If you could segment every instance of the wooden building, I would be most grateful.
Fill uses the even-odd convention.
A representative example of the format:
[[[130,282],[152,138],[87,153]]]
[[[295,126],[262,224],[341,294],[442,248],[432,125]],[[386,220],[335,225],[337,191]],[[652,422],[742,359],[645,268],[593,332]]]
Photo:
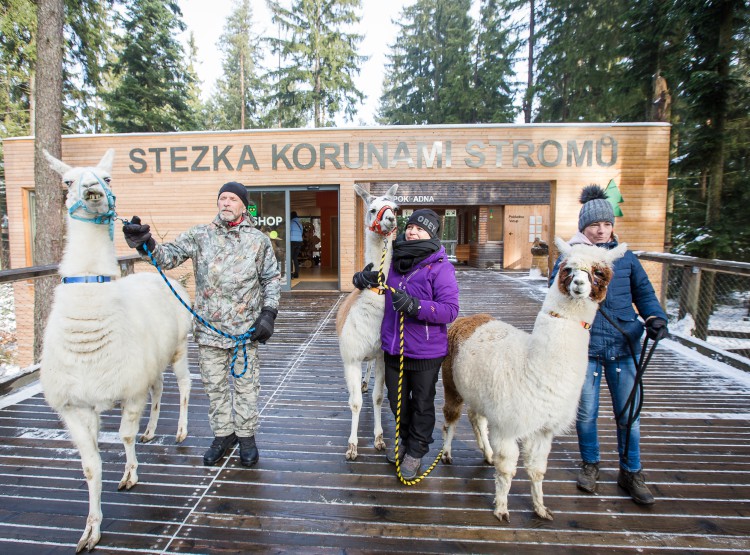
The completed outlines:
[[[666,211],[670,126],[662,123],[631,124],[562,124],[411,126],[208,132],[64,136],[62,159],[71,166],[94,166],[109,147],[116,150],[112,184],[119,216],[129,218],[136,214],[151,225],[156,240],[165,243],[194,224],[209,222],[215,217],[217,192],[225,181],[243,182],[257,207],[257,225],[271,236],[282,270],[284,289],[351,290],[351,277],[363,264],[363,205],[352,188],[356,182],[378,195],[396,182],[403,216],[422,206],[432,208],[442,217],[445,249],[458,261],[480,268],[529,269],[532,261],[531,247],[537,236],[551,245],[556,234],[567,239],[577,231],[580,190],[586,184],[616,187],[623,199],[616,229],[633,249],[663,252]],[[13,269],[32,265],[34,217],[33,137],[4,139],[10,254]],[[299,279],[291,279],[289,260],[289,212],[296,210],[307,230]],[[118,254],[131,253],[118,229],[115,239]]]

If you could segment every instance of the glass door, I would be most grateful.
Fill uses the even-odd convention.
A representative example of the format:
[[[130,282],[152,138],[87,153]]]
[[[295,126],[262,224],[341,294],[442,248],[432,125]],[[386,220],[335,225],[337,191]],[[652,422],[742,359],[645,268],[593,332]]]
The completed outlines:
[[[288,281],[286,269],[287,259],[286,253],[287,249],[286,202],[286,191],[259,191],[248,188],[248,197],[251,201],[250,208],[254,202],[256,206],[255,224],[257,228],[268,236],[271,241],[280,270],[282,287],[288,288]]]

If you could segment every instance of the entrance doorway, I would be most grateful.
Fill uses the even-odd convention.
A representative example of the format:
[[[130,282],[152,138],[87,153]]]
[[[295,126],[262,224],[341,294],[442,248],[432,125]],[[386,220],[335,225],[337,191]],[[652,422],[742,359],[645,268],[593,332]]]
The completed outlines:
[[[289,190],[289,213],[296,212],[303,227],[303,242],[298,256],[299,270],[296,277],[292,277],[291,269],[292,263],[290,250],[288,278],[291,290],[339,290],[339,264],[338,191],[332,188],[328,190],[322,188],[314,190]]]

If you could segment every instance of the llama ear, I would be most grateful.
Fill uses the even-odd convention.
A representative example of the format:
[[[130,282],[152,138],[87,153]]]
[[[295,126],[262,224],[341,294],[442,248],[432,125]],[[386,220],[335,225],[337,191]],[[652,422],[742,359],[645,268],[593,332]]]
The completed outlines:
[[[53,156],[45,149],[43,149],[43,153],[49,164],[52,170],[63,176],[72,169],[71,167],[59,160]]]
[[[107,172],[107,173],[111,173],[112,168],[114,159],[115,151],[114,149],[108,149],[105,153],[102,158],[97,165],[97,168],[101,169]]]
[[[354,188],[357,195],[361,197],[366,204],[369,205],[374,197],[371,196],[369,192],[365,191],[362,187],[357,184],[354,184]]]
[[[563,255],[567,255],[571,250],[571,246],[560,237],[555,237],[555,244],[559,252]]]
[[[611,264],[616,260],[622,257],[626,252],[628,248],[627,243],[621,243],[615,248],[611,250],[607,251],[607,262]]]
[[[396,195],[397,190],[399,185],[397,184],[393,184],[389,189],[385,196],[387,198],[395,202],[397,198]]]

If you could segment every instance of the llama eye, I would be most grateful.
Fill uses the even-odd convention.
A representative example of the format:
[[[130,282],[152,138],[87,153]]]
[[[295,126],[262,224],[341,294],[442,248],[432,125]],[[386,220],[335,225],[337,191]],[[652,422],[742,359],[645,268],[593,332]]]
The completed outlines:
[[[109,184],[111,182],[111,178],[110,177],[106,177],[105,176],[104,181]]]
[[[596,270],[593,272],[596,277],[601,279],[605,278],[605,273],[600,270]]]
[[[64,183],[67,187],[68,186],[72,185],[73,181],[71,180],[67,180],[69,181],[64,181]]]

